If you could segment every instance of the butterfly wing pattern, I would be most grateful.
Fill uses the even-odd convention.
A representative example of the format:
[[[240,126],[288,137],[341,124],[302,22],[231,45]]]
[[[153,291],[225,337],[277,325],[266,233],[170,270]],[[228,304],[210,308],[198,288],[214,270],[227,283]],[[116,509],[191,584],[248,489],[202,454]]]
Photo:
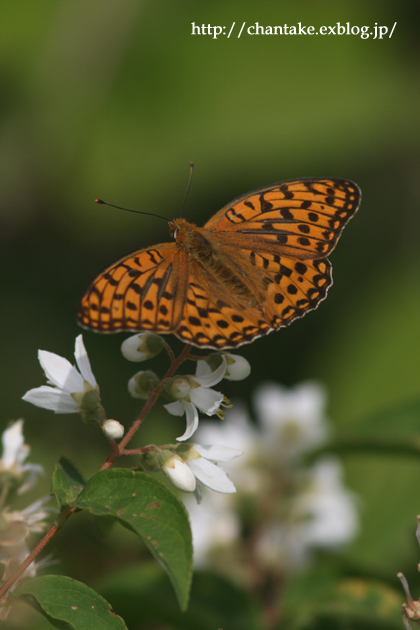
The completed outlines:
[[[288,324],[316,307],[325,297],[331,282],[331,265],[326,257],[333,249],[345,225],[358,209],[361,195],[357,185],[347,180],[329,178],[321,179],[310,178],[282,182],[242,195],[220,210],[201,229],[181,219],[170,222],[170,230],[176,241],[143,249],[121,259],[106,269],[91,283],[81,300],[78,315],[79,322],[83,327],[100,332],[151,331],[158,333],[173,333],[184,341],[200,347],[219,349],[234,348]]]

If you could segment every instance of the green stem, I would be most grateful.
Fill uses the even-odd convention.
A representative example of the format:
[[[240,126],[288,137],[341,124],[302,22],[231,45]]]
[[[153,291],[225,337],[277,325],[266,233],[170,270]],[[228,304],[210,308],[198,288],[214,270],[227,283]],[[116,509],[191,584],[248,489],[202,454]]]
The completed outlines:
[[[6,482],[2,490],[0,498],[0,512],[2,511],[4,503],[6,499],[10,488],[10,484]]]

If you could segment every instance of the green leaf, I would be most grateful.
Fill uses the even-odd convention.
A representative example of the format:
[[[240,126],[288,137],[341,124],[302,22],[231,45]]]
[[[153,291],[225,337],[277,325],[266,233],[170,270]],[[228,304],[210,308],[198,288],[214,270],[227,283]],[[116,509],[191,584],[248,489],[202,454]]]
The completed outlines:
[[[343,578],[338,574],[318,566],[291,579],[285,589],[281,603],[287,629],[292,630],[323,630],[331,628],[356,628],[360,630],[375,629],[398,630],[402,627],[401,614],[401,605],[404,598],[400,589],[394,589],[384,582],[363,578]]]
[[[149,475],[127,469],[113,469],[100,472],[90,479],[81,493],[72,501],[72,506],[87,510],[97,516],[114,516],[125,526],[140,536],[153,555],[164,568],[169,576],[176,593],[182,611],[187,608],[192,575],[192,541],[187,512],[181,502],[160,482]]]
[[[9,596],[13,599],[19,599],[24,601],[47,618],[53,626],[62,630],[123,630],[127,628],[122,618],[112,612],[110,604],[96,592],[83,583],[65,576],[49,575],[32,579],[23,583]]]
[[[264,630],[263,616],[250,593],[221,576],[202,572],[194,573],[190,604],[186,612],[180,612],[175,596],[166,577],[153,562],[149,562],[139,566],[130,566],[102,576],[101,580],[95,585],[122,615],[130,628],[138,628],[139,609],[141,613],[142,628],[169,628],[173,630],[216,630],[221,627],[227,630]]]
[[[341,436],[321,448],[311,452],[307,457],[307,461],[313,461],[323,454],[332,452],[342,454],[352,453],[379,454],[388,454],[406,457],[411,456],[420,460],[420,435],[419,431],[420,419],[420,400],[414,399],[382,410],[360,422],[349,431],[343,432]]]
[[[71,462],[64,457],[61,457],[56,464],[52,479],[52,486],[51,490],[58,502],[59,508],[61,509],[65,506],[70,504],[73,499],[78,495],[85,485],[85,482],[77,469],[75,468]]]

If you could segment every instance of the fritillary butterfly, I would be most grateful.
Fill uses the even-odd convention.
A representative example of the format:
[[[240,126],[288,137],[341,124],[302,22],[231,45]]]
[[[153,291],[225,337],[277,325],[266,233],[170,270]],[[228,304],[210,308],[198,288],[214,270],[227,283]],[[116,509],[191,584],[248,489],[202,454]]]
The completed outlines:
[[[332,280],[330,263],[326,257],[333,249],[345,225],[358,209],[361,196],[359,188],[351,181],[332,178],[306,178],[277,183],[242,195],[220,210],[201,228],[180,219],[169,221],[169,229],[174,241],[139,250],[121,259],[103,271],[88,287],[79,305],[78,320],[83,327],[102,333],[126,331],[152,331],[159,334],[172,333],[185,342],[201,347],[219,349],[234,348],[287,325],[316,307],[325,297]]]

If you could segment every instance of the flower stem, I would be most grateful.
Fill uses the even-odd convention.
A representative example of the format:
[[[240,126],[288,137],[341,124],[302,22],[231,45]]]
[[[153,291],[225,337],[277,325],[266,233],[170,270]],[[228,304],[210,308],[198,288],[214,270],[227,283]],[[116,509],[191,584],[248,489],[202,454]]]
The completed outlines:
[[[133,449],[124,449],[124,450],[121,454],[126,456],[139,455],[159,449],[173,448],[175,444],[169,444],[165,445],[159,445],[159,447],[158,447],[154,445],[150,445],[145,447]]]
[[[167,372],[162,380],[153,390],[151,395],[145,404],[141,412],[130,429],[118,445],[113,440],[111,453],[99,470],[99,472],[107,469],[124,453],[126,445],[131,439],[163,390],[167,379],[173,376],[173,375],[179,367],[188,357],[191,345],[187,344],[179,356],[176,358],[171,359],[171,364]],[[61,527],[61,520],[62,512],[56,521],[30,554],[9,579],[0,589],[0,601],[14,583],[18,580],[28,567],[35,559]],[[66,508],[65,521],[76,511],[76,508]]]
[[[15,572],[0,589],[0,600],[1,600],[14,583],[17,581],[35,559],[57,532],[60,528],[56,521],[45,535]],[[71,508],[70,511],[67,507],[67,519],[77,508]]]
[[[191,345],[187,344],[177,359],[173,360],[167,372],[162,380],[154,389],[151,395],[146,402],[141,412],[128,432],[118,444],[116,449],[112,451],[106,461],[99,470],[101,471],[107,469],[114,463],[119,456],[123,454],[125,447],[134,435],[142,422],[164,389],[167,379],[173,376],[173,375],[179,367],[188,357]]]

